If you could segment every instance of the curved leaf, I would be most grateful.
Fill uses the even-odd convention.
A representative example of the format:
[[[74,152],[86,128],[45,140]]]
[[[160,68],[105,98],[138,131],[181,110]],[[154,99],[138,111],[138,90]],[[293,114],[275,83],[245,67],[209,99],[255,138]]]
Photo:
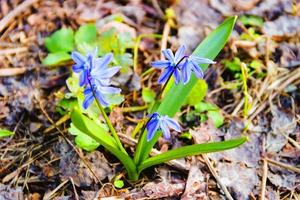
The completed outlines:
[[[208,58],[213,60],[218,54],[222,49],[226,43],[231,33],[237,18],[236,16],[227,19],[206,37],[199,45],[193,53],[193,55]],[[183,104],[196,83],[198,79],[193,75],[187,85],[180,84],[176,85],[174,83],[171,87],[167,92],[164,98],[156,111],[162,115],[167,115],[170,117],[174,116],[180,109]],[[137,146],[135,154],[134,160],[136,164],[142,163],[149,155],[150,151],[160,136],[157,132],[153,139],[149,142],[147,142],[146,137],[146,130],[142,135]],[[208,68],[208,64],[201,66],[204,72]]]
[[[221,151],[237,147],[247,141],[247,137],[240,137],[242,138],[235,139],[219,142],[215,142],[200,144],[189,145],[172,150],[170,150],[166,152],[147,159],[141,163],[141,164],[138,168],[138,173],[139,173],[143,170],[154,165],[160,164],[174,159],[182,158],[187,156],[191,156],[200,154]]]
[[[92,120],[82,114],[76,109],[74,109],[71,114],[71,118],[72,122],[75,126],[78,129],[89,136],[94,139],[103,146],[120,160],[126,169],[127,172],[130,180],[137,180],[138,176],[136,171],[136,167],[133,161],[128,155],[123,152],[119,150],[118,146],[113,137],[108,134],[108,133]]]

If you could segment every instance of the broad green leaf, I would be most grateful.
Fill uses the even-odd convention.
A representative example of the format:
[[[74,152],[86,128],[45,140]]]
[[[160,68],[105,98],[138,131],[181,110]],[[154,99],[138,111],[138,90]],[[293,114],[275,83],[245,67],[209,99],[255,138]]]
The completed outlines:
[[[123,188],[124,186],[124,182],[121,180],[115,180],[114,182],[114,186],[117,188]]]
[[[206,37],[200,44],[193,53],[193,55],[208,58],[213,60],[215,58],[225,45],[231,33],[237,18],[236,16],[227,19]],[[172,117],[178,112],[198,80],[193,74],[190,80],[186,85],[180,84],[177,85],[173,84],[166,94],[164,98],[159,106],[157,110],[158,113]],[[137,164],[142,162],[149,156],[149,152],[157,141],[161,134],[156,134],[153,139],[149,142],[147,142],[146,137],[146,130],[142,135],[136,149],[134,160]],[[200,65],[204,72],[207,69],[208,65]]]
[[[142,91],[142,98],[144,102],[149,103],[153,102],[155,99],[155,92],[150,88],[143,88]]]
[[[189,145],[172,150],[170,150],[166,152],[144,160],[138,168],[138,173],[142,172],[141,171],[154,165],[160,164],[174,159],[183,158],[187,156],[191,156],[206,153],[210,153],[234,148],[239,146],[245,142],[247,141],[247,137],[241,137],[241,138],[224,141],[220,142],[216,142],[200,144]]]
[[[48,66],[53,66],[57,65],[66,61],[69,61],[71,59],[70,54],[69,54],[65,52],[57,52],[55,53],[50,53],[42,60],[42,64]]]
[[[263,18],[258,16],[252,15],[243,15],[241,16],[240,16],[239,20],[245,25],[256,26],[261,27],[264,23],[264,22]]]
[[[90,137],[90,134],[95,135],[98,137],[100,137],[103,142],[99,142],[100,144],[105,143],[105,144],[113,147],[118,148],[117,145],[112,136],[110,136],[108,132],[101,127],[95,122],[84,115],[80,113],[80,111],[76,108],[72,111],[71,116],[71,120],[75,127],[84,133],[89,135]]]
[[[113,137],[111,136],[102,128],[95,122],[84,115],[80,113],[79,109],[74,109],[71,114],[71,120],[75,127],[95,140],[119,159],[125,167],[129,177],[129,179],[133,180],[137,180],[138,179],[138,175],[136,169],[136,167],[133,161],[128,155],[123,152],[119,150],[118,146]]]
[[[4,129],[0,129],[0,138],[4,137],[8,137],[15,134],[14,133],[14,132]]]
[[[195,105],[203,100],[206,94],[208,88],[207,84],[205,80],[198,80],[194,87],[192,89],[189,95],[188,95],[186,104],[191,105]]]
[[[46,38],[45,41],[45,45],[49,52],[53,53],[60,52],[71,52],[74,48],[74,34],[72,29],[68,28],[63,28],[59,30],[58,30],[51,35],[51,36]]]
[[[75,41],[76,45],[78,45],[84,43],[91,43],[95,41],[97,34],[97,30],[95,25],[93,24],[88,24],[80,26],[80,28],[76,31],[75,36]]]
[[[96,149],[100,146],[100,144],[92,138],[87,135],[74,126],[73,122],[72,124],[71,122],[70,127],[68,130],[70,133],[70,134],[75,135],[75,142],[77,146],[87,151],[92,151]]]
[[[217,128],[223,125],[224,121],[224,117],[223,116],[220,112],[219,110],[211,110],[207,112],[207,116],[211,119],[215,127],[217,127]]]

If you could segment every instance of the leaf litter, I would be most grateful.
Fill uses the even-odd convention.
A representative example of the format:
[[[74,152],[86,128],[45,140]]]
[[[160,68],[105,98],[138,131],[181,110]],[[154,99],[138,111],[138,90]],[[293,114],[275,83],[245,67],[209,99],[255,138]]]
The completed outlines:
[[[162,33],[165,21],[161,19],[156,7],[150,2],[136,1],[123,2],[115,1],[54,1],[46,0],[34,4],[23,13],[19,14],[15,21],[8,25],[1,36],[0,50],[9,50],[13,52],[0,51],[0,69],[22,68],[26,67],[25,71],[17,75],[0,77],[0,126],[15,131],[14,137],[0,140],[0,178],[6,180],[0,186],[0,198],[9,199],[42,198],[46,193],[54,191],[54,199],[74,199],[76,195],[70,179],[72,179],[81,199],[92,199],[98,197],[122,197],[130,199],[146,198],[151,199],[165,198],[186,199],[224,199],[224,193],[201,157],[183,159],[182,164],[187,167],[183,171],[167,166],[162,171],[161,166],[145,172],[140,183],[132,184],[125,181],[125,188],[117,189],[112,185],[114,177],[121,171],[113,158],[100,147],[92,153],[81,151],[75,152],[69,143],[62,142],[63,138],[55,128],[48,136],[42,133],[50,124],[41,110],[37,99],[47,103],[45,108],[51,118],[56,122],[60,116],[54,111],[59,94],[65,90],[65,80],[69,72],[64,66],[51,69],[42,68],[40,60],[45,57],[44,38],[59,28],[70,27],[74,29],[88,22],[96,22],[99,31],[103,31],[102,26],[112,26],[109,19],[122,17],[124,26],[112,25],[139,35],[143,33]],[[204,0],[206,1],[181,1],[175,5],[173,1],[157,2],[161,9],[173,7],[176,13],[176,27],[172,27],[169,45],[173,47],[186,44],[190,50],[227,16],[236,14],[248,17],[252,15],[259,17],[263,20],[262,26],[254,26],[238,22],[230,42],[217,58],[218,64],[207,71],[206,79],[209,87],[206,100],[215,104],[221,109],[225,117],[224,125],[220,128],[215,128],[212,122],[185,124],[185,130],[193,136],[192,140],[172,138],[170,142],[161,140],[156,147],[161,150],[175,148],[189,142],[200,142],[219,141],[244,135],[248,135],[248,142],[239,148],[219,153],[207,154],[221,181],[227,188],[234,199],[260,199],[263,173],[262,163],[265,158],[269,159],[265,196],[269,199],[295,199],[299,198],[299,174],[292,169],[299,167],[299,145],[300,139],[299,116],[300,109],[299,72],[299,5],[298,1],[273,0],[240,2],[236,1]],[[159,51],[157,40],[145,39],[139,45],[138,71],[119,75],[115,82],[129,91],[135,90],[141,93],[143,87],[155,88],[155,75],[147,82],[140,72],[148,70],[149,62],[155,58],[149,55]],[[250,75],[247,80],[248,92],[253,99],[253,107],[246,119],[243,115],[244,90],[240,85],[241,80],[222,64],[222,60],[233,60],[236,56],[247,65]],[[131,135],[130,127],[145,115],[143,111],[132,114],[124,113],[120,110],[115,110],[110,114],[120,132],[126,130]],[[12,11],[22,1],[14,0],[2,0],[0,18]],[[126,96],[125,106],[144,105],[141,98],[134,102],[130,96]],[[252,71],[250,62],[255,59],[261,62],[260,72]],[[191,111],[192,106],[184,106],[182,113]],[[90,169],[80,157],[84,157]],[[20,48],[29,49],[19,53]],[[41,151],[47,154],[38,156]],[[283,89],[280,85],[288,83]],[[66,185],[59,187],[66,180]],[[61,128],[68,127],[64,123]],[[68,135],[69,140],[74,139]]]

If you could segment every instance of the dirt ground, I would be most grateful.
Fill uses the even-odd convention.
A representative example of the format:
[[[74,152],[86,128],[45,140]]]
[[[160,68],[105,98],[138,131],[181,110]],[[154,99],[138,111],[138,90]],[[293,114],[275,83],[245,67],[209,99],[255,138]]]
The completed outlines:
[[[14,131],[14,136],[0,138],[0,200],[28,199],[32,200],[45,199],[65,200],[74,199],[236,199],[242,200],[251,199],[300,199],[300,29],[300,1],[296,0],[193,0],[168,0],[164,1],[150,0],[109,1],[101,0],[0,0],[0,127]],[[160,49],[168,48],[175,49],[180,45],[185,44],[191,53],[202,39],[227,17],[235,15],[239,17],[230,39],[216,60],[217,64],[212,65],[206,72],[205,79],[208,85],[208,90],[205,100],[219,107],[224,119],[223,125],[216,129],[211,119],[201,123],[193,114],[193,106],[184,106],[178,115],[185,130],[194,138],[190,140],[179,139],[175,136],[169,141],[161,139],[156,146],[157,150],[163,151],[190,143],[199,143],[228,139],[247,134],[249,139],[247,143],[236,149],[178,160],[176,165],[165,164],[150,168],[143,173],[137,183],[128,182],[120,162],[101,147],[91,152],[85,151],[76,146],[73,135],[68,132],[70,122],[57,112],[57,104],[67,90],[66,81],[71,71],[72,62],[56,67],[46,67],[40,63],[48,55],[43,40],[55,31],[63,27],[69,27],[75,30],[81,25],[91,22],[97,24],[97,31],[101,32],[109,22],[109,16],[122,15],[122,29],[130,30],[135,36],[142,34],[163,34],[162,39],[147,38],[140,41],[138,48],[138,60],[136,69],[126,77],[119,77],[118,81],[124,89],[125,100],[121,109],[116,108],[109,115],[119,131],[123,131],[129,137],[137,122],[145,115],[146,109],[128,113],[125,108],[144,105],[141,93],[143,87],[152,87],[156,92],[159,86],[156,82],[159,71],[144,76],[143,73],[150,68],[149,63],[160,57]],[[121,189],[116,188],[113,181],[117,175],[126,183]],[[172,8],[176,16],[167,18],[164,11],[168,8]],[[247,66],[249,71],[244,77],[237,66]],[[262,20],[254,20],[248,16],[255,16]],[[127,144],[127,149],[134,151],[131,145]],[[131,94],[134,89],[136,97]],[[133,54],[133,49],[127,51]]]

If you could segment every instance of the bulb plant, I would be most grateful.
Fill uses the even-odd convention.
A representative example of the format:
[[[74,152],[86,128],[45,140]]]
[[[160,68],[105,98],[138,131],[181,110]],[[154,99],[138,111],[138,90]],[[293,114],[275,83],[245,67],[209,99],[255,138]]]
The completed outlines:
[[[120,69],[120,67],[110,67],[110,64],[113,59],[113,54],[109,53],[98,58],[97,49],[92,52],[83,55],[75,51],[71,52],[71,57],[74,62],[73,71],[79,78],[79,86],[82,88],[84,97],[82,104],[83,109],[73,108],[71,115],[72,125],[85,134],[91,137],[118,158],[125,168],[129,179],[134,181],[138,180],[140,173],[146,168],[175,159],[199,154],[220,151],[236,147],[247,141],[245,137],[219,142],[214,142],[203,144],[196,144],[180,147],[149,158],[149,153],[161,135],[168,141],[171,136],[171,129],[180,132],[182,130],[179,124],[173,117],[184,103],[186,98],[198,80],[203,78],[204,72],[209,64],[215,63],[213,60],[221,50],[229,37],[237,17],[232,17],[226,20],[203,41],[197,48],[192,55],[186,55],[186,50],[184,45],[178,48],[174,55],[170,49],[163,50],[162,53],[166,59],[152,62],[150,66],[163,70],[157,82],[163,85],[159,93],[155,102],[147,116],[146,123],[140,128],[138,142],[133,156],[128,153],[121,142],[116,131],[105,112],[105,108],[111,105],[109,96],[121,93],[121,89],[111,86],[111,79]],[[109,130],[107,130],[89,117],[84,110],[88,110],[95,101],[98,110],[102,115]],[[163,92],[165,94],[162,99]]]

